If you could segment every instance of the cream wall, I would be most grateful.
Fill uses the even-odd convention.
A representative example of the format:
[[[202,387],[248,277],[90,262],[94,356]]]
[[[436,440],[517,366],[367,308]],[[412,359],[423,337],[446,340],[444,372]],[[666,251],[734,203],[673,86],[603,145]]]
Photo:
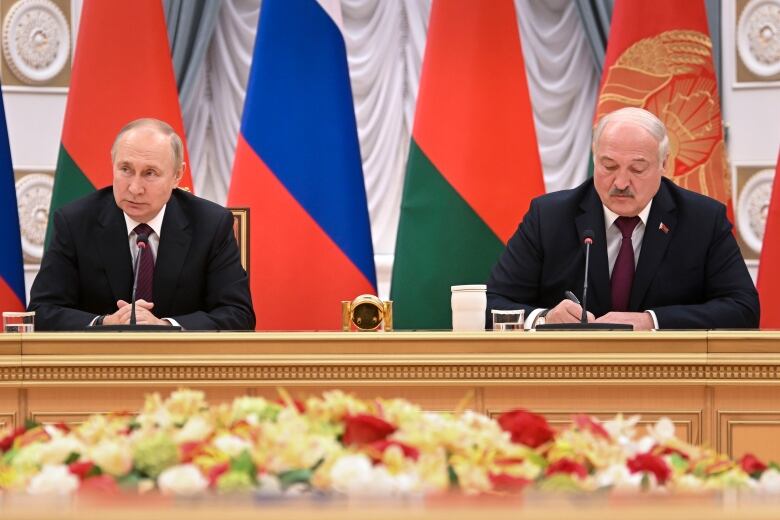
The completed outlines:
[[[753,8],[773,8],[780,12],[780,0],[722,0],[722,62],[723,66],[721,92],[723,107],[723,115],[728,134],[727,147],[731,166],[734,198],[737,208],[736,223],[742,239],[748,223],[748,202],[751,194],[744,188],[747,175],[768,167],[773,169],[777,161],[780,144],[780,80],[768,82],[755,81],[749,82],[737,82],[738,51],[737,46],[738,7]],[[752,276],[756,277],[758,263],[755,250],[743,248]],[[775,32],[775,45],[778,46],[779,35]],[[760,217],[762,208],[757,208]],[[744,173],[738,177],[738,170]]]

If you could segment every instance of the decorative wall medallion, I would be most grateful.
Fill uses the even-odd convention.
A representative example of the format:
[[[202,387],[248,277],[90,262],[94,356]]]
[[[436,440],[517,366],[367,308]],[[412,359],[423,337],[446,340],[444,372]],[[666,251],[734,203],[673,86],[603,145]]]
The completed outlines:
[[[21,0],[10,8],[4,20],[2,46],[6,63],[16,77],[25,84],[38,85],[49,82],[61,72],[68,62],[70,53],[70,31],[68,22],[61,9],[50,0]]]
[[[41,173],[33,173],[21,177],[16,183],[16,191],[20,220],[21,236],[23,253],[26,261],[40,263],[43,253],[45,235],[49,217],[49,210],[52,194],[54,180],[52,175]]]
[[[750,176],[740,189],[737,207],[737,227],[743,243],[756,253],[760,253],[765,229],[775,170],[767,168],[761,170]]]
[[[738,67],[738,81],[756,81],[777,80],[780,73],[780,0],[750,0],[744,7],[739,15],[736,34],[736,40],[739,60]],[[743,66],[747,70],[740,70],[739,64]]]

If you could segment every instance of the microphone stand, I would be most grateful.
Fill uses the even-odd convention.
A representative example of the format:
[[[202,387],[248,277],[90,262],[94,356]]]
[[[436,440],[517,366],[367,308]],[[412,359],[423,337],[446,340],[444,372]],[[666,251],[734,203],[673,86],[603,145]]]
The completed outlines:
[[[582,302],[581,306],[582,310],[580,322],[574,323],[547,323],[536,326],[534,330],[553,331],[569,331],[574,330],[578,331],[585,330],[633,330],[633,326],[629,324],[605,323],[589,323],[587,316],[587,297],[589,266],[590,245],[592,245],[594,234],[592,230],[585,230],[583,242],[586,248],[585,257],[585,266],[583,290]]]
[[[134,264],[134,278],[131,299],[131,312],[129,324],[132,326],[137,326],[136,313],[136,298],[140,259],[148,244],[148,237],[144,236],[139,236],[137,241],[138,253],[136,256]]]
[[[111,325],[92,326],[86,327],[85,331],[100,332],[130,331],[143,332],[173,332],[182,330],[181,326],[150,324],[137,324],[136,313],[136,297],[140,260],[142,255],[148,246],[148,236],[143,235],[139,235],[137,240],[138,252],[135,259],[134,266],[134,276],[131,300],[131,311],[129,324]]]
[[[583,324],[588,324],[587,313],[587,294],[588,284],[589,262],[590,249],[592,242],[592,238],[587,236],[584,241],[586,247],[585,260],[584,282],[583,286],[582,309],[580,323]]]

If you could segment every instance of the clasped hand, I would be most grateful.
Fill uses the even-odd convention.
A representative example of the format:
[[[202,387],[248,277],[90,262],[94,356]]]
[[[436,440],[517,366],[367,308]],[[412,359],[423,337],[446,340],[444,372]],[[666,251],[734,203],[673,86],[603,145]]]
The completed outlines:
[[[653,320],[649,313],[645,312],[618,312],[612,311],[598,318],[596,318],[591,312],[587,312],[588,322],[599,323],[607,323],[628,324],[633,325],[634,330],[651,330],[654,326]],[[556,306],[547,312],[546,319],[546,323],[573,323],[580,322],[582,311],[582,307],[578,304],[568,299],[564,299]]]
[[[136,300],[136,324],[145,324],[170,325],[170,322],[158,318],[152,314],[151,310],[154,306],[154,302],[148,302],[142,299]],[[103,325],[111,325],[130,324],[131,304],[123,300],[118,300],[117,305],[118,309],[115,313],[104,316]]]

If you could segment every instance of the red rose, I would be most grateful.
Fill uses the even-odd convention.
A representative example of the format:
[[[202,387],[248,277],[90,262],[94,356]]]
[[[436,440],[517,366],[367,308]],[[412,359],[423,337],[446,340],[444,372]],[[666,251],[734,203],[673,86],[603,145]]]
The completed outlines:
[[[203,441],[186,441],[179,445],[179,457],[182,463],[191,463],[195,458],[203,453],[207,443]]]
[[[553,439],[555,432],[549,425],[544,417],[521,409],[517,409],[503,414],[498,418],[498,423],[503,430],[510,433],[512,442],[526,445],[530,447],[535,448]]]
[[[748,474],[756,478],[760,477],[763,472],[769,467],[752,454],[748,453],[748,454],[743,455],[739,463],[742,469]]]
[[[231,465],[227,462],[224,462],[213,466],[208,470],[207,477],[210,486],[212,487],[216,486],[217,481],[221,475],[228,471]]]
[[[95,466],[91,461],[84,461],[82,462],[75,462],[68,465],[69,472],[77,476],[81,480],[86,479]]]
[[[381,461],[383,453],[391,446],[396,446],[400,448],[405,458],[408,458],[417,461],[420,454],[418,449],[402,442],[391,440],[379,440],[368,445],[367,450],[368,454],[372,459],[376,463]]]
[[[686,453],[678,449],[673,447],[656,445],[651,451],[654,455],[663,456],[668,455],[672,455],[676,454],[686,460],[690,460],[690,456]]]
[[[587,468],[582,464],[567,458],[563,458],[552,463],[546,468],[546,476],[550,476],[559,473],[570,475],[575,475],[581,479],[587,478],[588,472]]]
[[[601,424],[597,419],[585,414],[577,414],[572,417],[575,426],[580,430],[587,431],[593,434],[594,436],[603,438],[609,440],[610,436],[606,429]]]
[[[627,466],[631,473],[645,472],[649,472],[655,475],[656,480],[659,485],[663,485],[671,475],[671,470],[662,457],[654,455],[650,453],[638,454],[627,462]]]
[[[24,434],[27,430],[23,427],[18,427],[0,440],[0,452],[5,452],[12,448],[16,438]]]
[[[396,427],[380,418],[367,414],[358,414],[344,417],[345,429],[342,439],[343,445],[351,445],[355,444],[360,445],[368,444],[383,440],[396,431]]]
[[[495,491],[513,493],[521,491],[533,481],[520,477],[516,477],[503,473],[489,473],[488,477]]]

